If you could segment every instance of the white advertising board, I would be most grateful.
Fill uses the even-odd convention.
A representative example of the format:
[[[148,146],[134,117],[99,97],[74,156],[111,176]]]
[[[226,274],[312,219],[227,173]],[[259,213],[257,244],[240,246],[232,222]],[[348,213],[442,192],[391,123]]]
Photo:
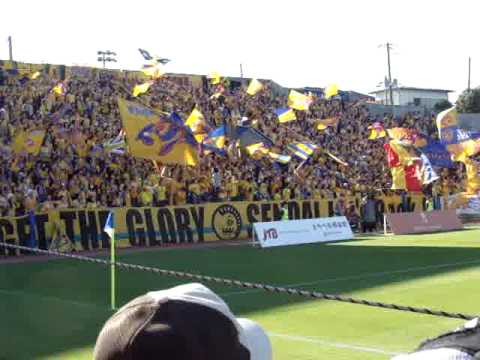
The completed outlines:
[[[342,217],[336,217],[296,220],[254,223],[253,228],[258,242],[262,248],[278,246],[294,245],[312,243],[327,242],[332,241],[353,239],[353,234],[349,224],[346,218]]]

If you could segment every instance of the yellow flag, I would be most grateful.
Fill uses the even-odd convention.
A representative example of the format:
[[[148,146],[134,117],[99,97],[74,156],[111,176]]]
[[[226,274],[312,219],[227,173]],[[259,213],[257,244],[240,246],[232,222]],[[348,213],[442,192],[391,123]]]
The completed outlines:
[[[31,154],[38,155],[44,140],[45,134],[45,130],[32,130],[30,131],[22,131],[18,133],[15,137],[12,147],[13,151],[17,154],[24,152]]]
[[[413,161],[420,159],[420,158],[416,156],[411,154],[407,147],[403,145],[399,144],[394,141],[390,141],[390,145],[394,152],[398,155],[400,163],[403,165],[411,165]]]
[[[63,83],[60,83],[56,85],[52,90],[55,94],[62,95],[66,94],[65,93],[65,88]]]
[[[198,163],[197,144],[190,132],[182,124],[178,124],[161,118],[150,109],[134,102],[118,99],[119,108],[130,154],[136,157],[158,161],[163,164],[172,164],[189,165],[193,166]]]
[[[469,194],[477,194],[480,189],[480,166],[479,162],[468,158],[464,160],[467,175],[466,192]]]
[[[330,84],[332,85],[328,85],[325,89],[325,98],[328,99],[332,97],[337,95],[338,93],[338,85],[336,84]]]
[[[288,122],[290,121],[297,120],[294,110],[287,108],[280,108],[275,111],[277,115],[279,122],[282,123]]]
[[[221,78],[218,72],[213,72],[209,74],[208,77],[211,81],[211,84],[216,85],[220,83]]]
[[[335,117],[333,117],[324,119],[318,121],[317,126],[317,130],[323,130],[330,126],[335,126],[338,124],[339,118]]]
[[[395,190],[399,190],[406,189],[406,187],[405,168],[402,166],[397,166],[399,167],[395,167],[391,168],[392,181],[392,185],[391,189]]]
[[[263,84],[259,81],[256,79],[252,79],[247,89],[247,94],[253,96],[261,90],[263,89]]]
[[[41,74],[39,71],[37,71],[33,73],[30,77],[31,80],[34,80],[38,78]]]
[[[208,134],[208,126],[206,121],[202,113],[195,107],[192,112],[185,122],[185,125],[190,128],[197,142],[201,142],[205,139]]]
[[[144,83],[139,85],[135,85],[132,94],[134,97],[137,97],[142,94],[147,92],[150,87],[153,83],[153,81],[148,81]]]
[[[248,154],[252,157],[256,159],[259,159],[265,156],[269,155],[269,148],[268,148],[262,143],[256,143],[246,146],[245,148]]]
[[[144,66],[141,70],[141,72],[145,74],[146,76],[150,76],[153,79],[158,79],[162,77],[165,73],[162,64],[158,63],[157,64]]]
[[[294,90],[291,90],[289,94],[288,101],[288,106],[292,108],[298,110],[308,110],[309,107],[313,100],[312,96],[308,96]]]

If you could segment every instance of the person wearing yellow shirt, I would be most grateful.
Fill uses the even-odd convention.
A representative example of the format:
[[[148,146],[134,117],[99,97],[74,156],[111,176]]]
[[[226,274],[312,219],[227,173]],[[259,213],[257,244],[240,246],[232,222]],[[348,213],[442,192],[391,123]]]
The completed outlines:
[[[273,198],[274,201],[282,201],[282,196],[279,192],[275,192],[277,193],[274,193]]]
[[[282,190],[282,199],[285,201],[289,201],[291,198],[291,192],[290,188],[286,187]]]
[[[167,188],[162,180],[160,180],[156,186],[155,184],[154,191],[156,199],[156,206],[162,207],[168,205],[167,192]]]
[[[196,204],[200,203],[200,196],[201,192],[200,188],[200,184],[196,182],[193,183],[191,183],[188,187],[189,195],[189,203]]]
[[[153,205],[153,195],[151,191],[145,186],[140,194],[141,205],[145,207],[149,207]]]
[[[187,194],[186,187],[184,183],[180,181],[177,181],[175,185],[176,191],[174,195],[175,204],[178,205],[185,205],[187,201]]]
[[[320,189],[318,185],[314,187],[311,192],[313,199],[317,200],[322,198],[321,190]]]
[[[264,182],[263,181],[260,185],[256,194],[256,200],[269,200],[270,198],[268,190],[268,184]]]
[[[227,196],[230,201],[239,201],[239,183],[235,176],[232,176],[227,184],[226,183]]]

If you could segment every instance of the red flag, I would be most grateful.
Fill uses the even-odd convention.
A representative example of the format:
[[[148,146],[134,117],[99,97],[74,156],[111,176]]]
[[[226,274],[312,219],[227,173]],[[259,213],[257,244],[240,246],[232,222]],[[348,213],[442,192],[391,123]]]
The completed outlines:
[[[407,190],[410,191],[421,192],[422,190],[422,178],[420,170],[421,166],[421,161],[420,163],[417,159],[413,164],[405,166],[405,179]]]
[[[384,144],[383,146],[387,153],[387,161],[388,165],[390,168],[399,166],[401,165],[399,156],[393,149],[390,144]]]

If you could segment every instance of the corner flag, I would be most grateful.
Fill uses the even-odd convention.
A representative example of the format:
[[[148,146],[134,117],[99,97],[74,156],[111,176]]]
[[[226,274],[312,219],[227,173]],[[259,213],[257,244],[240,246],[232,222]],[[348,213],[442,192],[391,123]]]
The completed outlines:
[[[114,226],[114,212],[110,211],[108,216],[103,231],[107,233],[110,238],[110,252],[111,258],[110,256],[111,276],[111,310],[115,310],[116,307],[115,302],[115,242],[114,237],[115,233]]]
[[[113,243],[114,237],[114,216],[113,212],[109,212],[104,228],[105,233],[107,233],[112,241]]]

